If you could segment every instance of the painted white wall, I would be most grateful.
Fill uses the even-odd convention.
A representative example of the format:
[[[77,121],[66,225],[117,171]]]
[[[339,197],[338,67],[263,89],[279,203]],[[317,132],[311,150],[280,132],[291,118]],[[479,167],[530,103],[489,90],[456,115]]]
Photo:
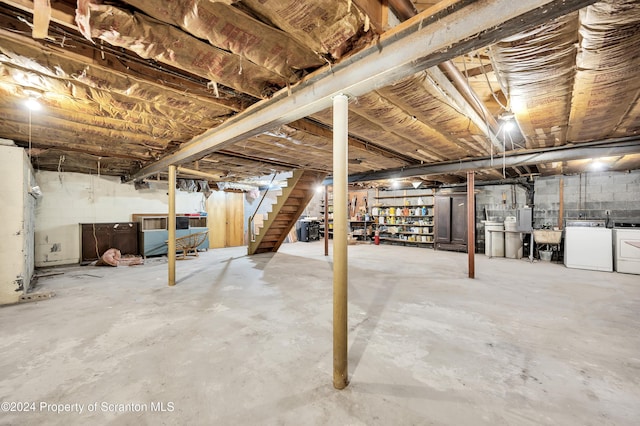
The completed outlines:
[[[37,202],[36,213],[35,246],[35,265],[38,267],[80,263],[80,223],[128,222],[132,220],[132,214],[143,213],[155,213],[166,214],[168,210],[167,182],[152,182],[150,189],[136,190],[133,184],[123,184],[118,177],[102,176],[73,173],[38,171],[35,177],[42,190],[44,196]],[[176,190],[176,213],[192,213],[206,211],[204,193],[192,193]]]
[[[28,158],[23,148],[11,146],[0,146],[0,159],[2,159],[0,166],[0,200],[0,259],[0,304],[17,303],[22,292],[16,291],[22,286],[25,290],[29,288],[34,269],[33,243],[34,227],[33,215],[35,200],[29,193],[34,178]]]

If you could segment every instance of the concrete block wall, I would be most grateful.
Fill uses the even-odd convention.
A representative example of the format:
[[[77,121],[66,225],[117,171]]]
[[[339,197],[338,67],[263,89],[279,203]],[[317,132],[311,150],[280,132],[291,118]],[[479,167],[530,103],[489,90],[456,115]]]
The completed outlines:
[[[633,220],[640,221],[640,170],[632,172],[592,172],[568,176],[540,177],[535,180],[534,217],[534,223],[536,227],[549,226],[553,227],[558,226],[558,215],[560,203],[559,195],[560,191],[560,179],[563,179],[564,189],[564,219],[605,219],[609,217],[611,222],[617,220]]]
[[[36,221],[35,234],[35,265],[41,267],[80,263],[80,223],[128,222],[132,220],[132,214],[141,213],[153,213],[166,214],[168,210],[168,187],[166,182],[151,183],[150,189],[136,190],[132,184],[121,184],[119,177],[101,176],[73,173],[62,173],[41,171],[35,175],[44,195],[37,203],[35,214]],[[205,211],[205,199],[202,193],[192,193],[176,190],[176,212],[181,213],[193,213]]]
[[[485,226],[483,222],[487,219],[494,221],[504,221],[506,217],[515,216],[517,208],[521,208],[527,205],[528,196],[526,188],[520,185],[508,184],[510,185],[496,185],[478,186],[476,190],[476,252],[484,252],[485,244]]]

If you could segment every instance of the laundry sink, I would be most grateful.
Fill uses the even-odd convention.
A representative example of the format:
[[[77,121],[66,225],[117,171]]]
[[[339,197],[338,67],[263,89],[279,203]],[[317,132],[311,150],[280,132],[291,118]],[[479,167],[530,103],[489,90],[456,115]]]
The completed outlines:
[[[542,229],[533,231],[534,237],[534,241],[539,244],[558,244],[561,242],[562,232],[561,230],[553,230]]]

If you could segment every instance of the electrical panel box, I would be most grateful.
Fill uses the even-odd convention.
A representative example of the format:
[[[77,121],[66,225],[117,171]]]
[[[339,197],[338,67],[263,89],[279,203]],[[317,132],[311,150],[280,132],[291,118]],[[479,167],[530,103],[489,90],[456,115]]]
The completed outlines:
[[[523,208],[518,208],[516,211],[516,227],[517,231],[526,232],[530,233],[532,231],[533,217],[533,209],[529,207],[525,207]]]

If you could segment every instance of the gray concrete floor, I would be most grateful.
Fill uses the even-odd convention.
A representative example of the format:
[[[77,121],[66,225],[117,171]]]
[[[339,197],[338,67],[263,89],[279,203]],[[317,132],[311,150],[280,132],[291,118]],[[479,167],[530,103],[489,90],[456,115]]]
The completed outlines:
[[[560,264],[477,257],[476,280],[466,279],[466,254],[396,246],[350,245],[349,360],[350,386],[341,392],[332,389],[332,283],[330,258],[323,257],[323,242],[286,244],[279,253],[246,257],[244,248],[210,250],[196,259],[177,262],[178,286],[166,287],[166,259],[159,258],[135,267],[72,267],[55,270],[64,274],[40,279],[38,289],[57,293],[51,300],[0,308],[0,401],[16,403],[0,415],[0,424],[140,424],[299,425],[638,425],[640,414],[640,276],[566,269]]]

